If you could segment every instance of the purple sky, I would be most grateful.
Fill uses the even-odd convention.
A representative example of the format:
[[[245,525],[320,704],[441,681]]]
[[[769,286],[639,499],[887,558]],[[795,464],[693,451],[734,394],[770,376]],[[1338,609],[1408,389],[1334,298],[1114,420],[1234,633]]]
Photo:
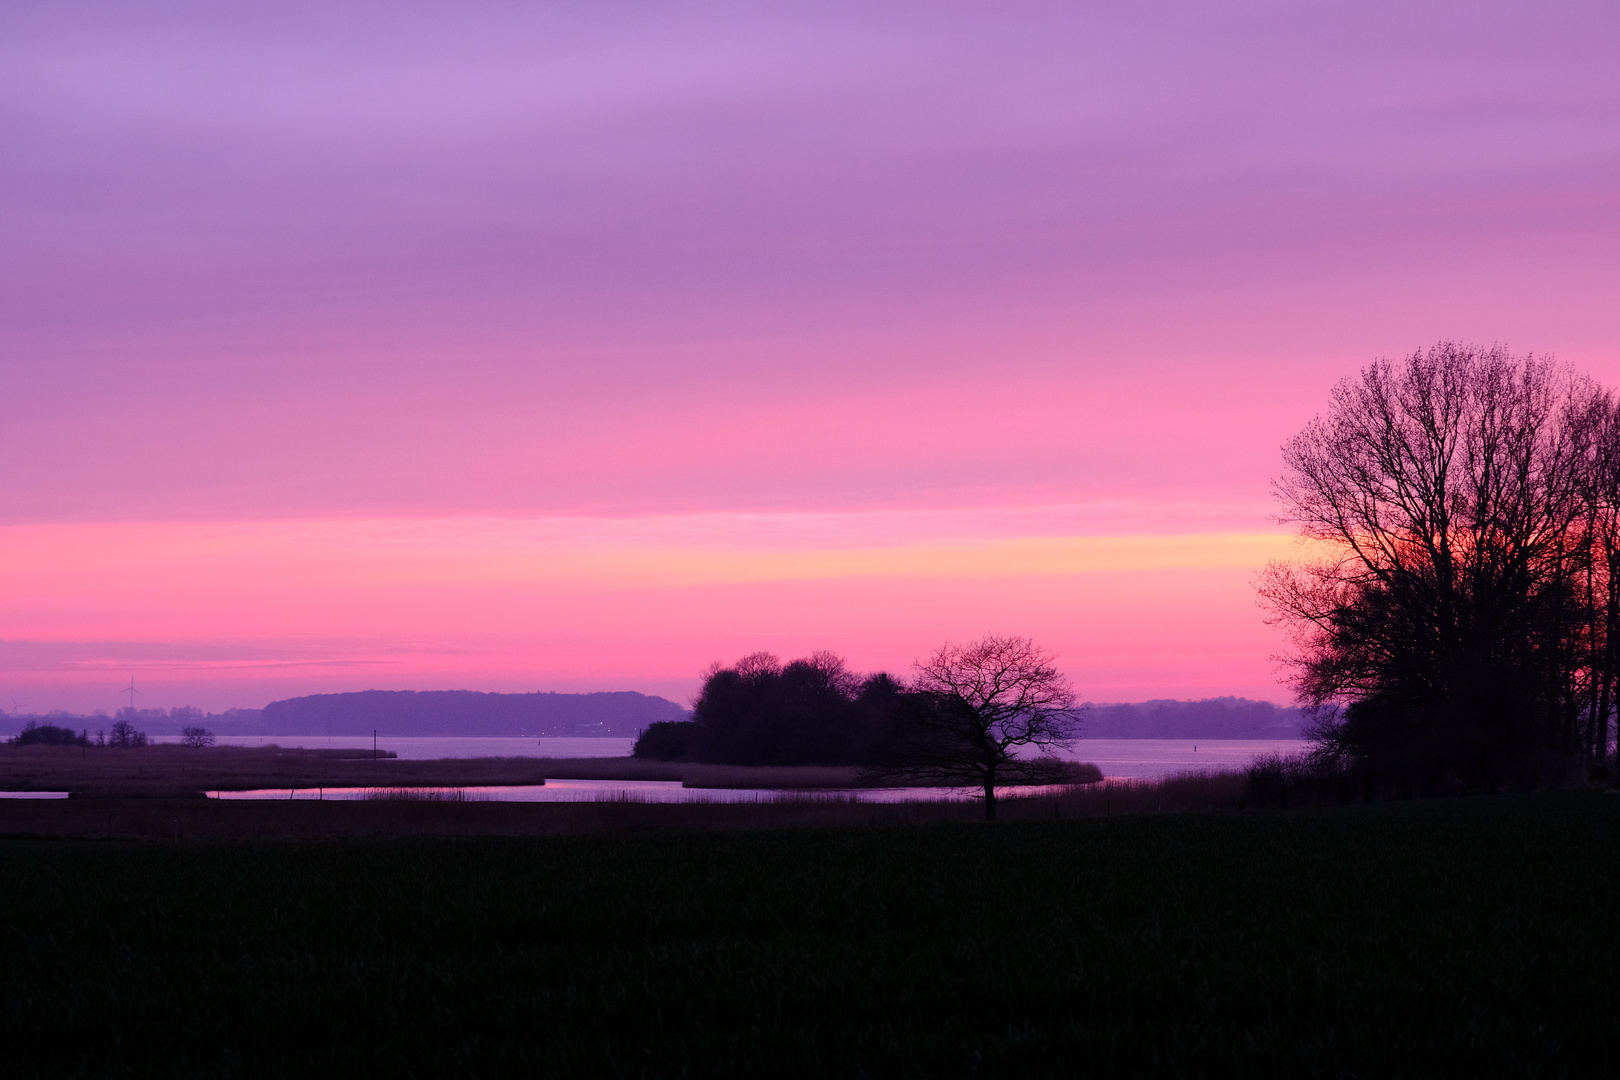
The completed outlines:
[[[0,11],[0,559],[0,689],[29,707],[92,707],[138,663],[156,704],[256,704],[271,692],[450,682],[486,688],[639,688],[683,696],[706,662],[773,640],[779,652],[840,648],[860,666],[901,669],[943,635],[1038,631],[1062,652],[1085,697],[1109,698],[1237,692],[1280,699],[1267,631],[1236,561],[1179,605],[1166,582],[1198,568],[1041,567],[1009,576],[1005,551],[904,586],[898,614],[791,598],[805,579],[852,597],[896,587],[892,563],[822,579],[826,551],[1117,536],[1276,534],[1268,491],[1280,443],[1325,403],[1330,384],[1368,360],[1451,337],[1557,354],[1609,382],[1620,381],[1619,14],[1599,4],[278,4],[12,3]],[[323,533],[333,565],[378,550],[380,522],[440,521],[417,577],[346,604],[398,614],[342,623],[321,613],[340,584],[286,554],[286,522],[370,522]],[[676,594],[633,573],[694,550],[775,552],[774,601]],[[542,589],[486,525],[511,520],[589,552],[609,533],[621,561]],[[489,638],[490,608],[449,584],[497,563],[528,583],[547,635],[525,637],[515,613]],[[161,559],[224,523],[254,532],[217,576]],[[349,674],[268,684],[256,665],[308,638]],[[1150,627],[1099,662],[1097,649],[1159,594],[1154,618],[1182,623],[1186,646],[1162,657]],[[211,614],[175,598],[204,577],[233,599]],[[98,583],[115,564],[129,574],[131,596],[98,608]],[[257,592],[270,580],[301,599],[273,616]],[[1114,572],[1150,574],[1147,584],[1091,588]],[[147,563],[118,554],[142,522]],[[414,658],[365,669],[381,653]]]

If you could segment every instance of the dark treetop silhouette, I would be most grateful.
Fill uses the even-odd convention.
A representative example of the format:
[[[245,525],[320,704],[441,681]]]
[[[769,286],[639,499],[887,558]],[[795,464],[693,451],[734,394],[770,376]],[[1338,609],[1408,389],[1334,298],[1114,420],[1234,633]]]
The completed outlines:
[[[655,723],[637,740],[636,756],[740,765],[868,765],[884,760],[899,713],[905,706],[903,687],[884,673],[862,678],[850,672],[843,659],[826,650],[786,664],[767,652],[748,654],[731,667],[711,666],[693,710],[693,721]]]
[[[1272,565],[1260,580],[1260,597],[1294,636],[1294,683],[1301,700],[1321,711],[1314,734],[1322,758],[1423,788],[1494,788],[1525,772],[1561,768],[1558,762],[1602,766],[1609,754],[1620,624],[1620,434],[1615,397],[1589,379],[1546,359],[1512,356],[1504,349],[1443,343],[1396,361],[1380,360],[1334,388],[1330,408],[1284,447],[1285,475],[1275,484],[1283,515],[1323,552],[1315,561]]]

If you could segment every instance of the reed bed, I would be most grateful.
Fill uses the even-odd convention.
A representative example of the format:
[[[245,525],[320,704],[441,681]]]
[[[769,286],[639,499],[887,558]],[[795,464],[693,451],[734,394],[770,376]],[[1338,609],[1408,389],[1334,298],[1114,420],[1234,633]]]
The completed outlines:
[[[1198,812],[1241,809],[1246,805],[1247,775],[1240,772],[1199,770],[1182,772],[1162,779],[1106,779],[1098,783],[1068,787],[1057,797],[1063,811],[1075,817]]]
[[[592,800],[573,802],[527,802],[394,798],[319,801],[314,799],[223,800],[198,798],[79,798],[63,800],[0,800],[0,834],[51,837],[185,839],[304,839],[387,836],[410,837],[548,836],[611,833],[757,830],[976,823],[982,820],[982,805],[967,791],[899,802],[863,801],[857,789],[785,789],[745,801],[728,801],[695,788],[681,802],[652,802],[631,791],[604,792]],[[1194,774],[1162,782],[1120,781],[1026,791],[1004,790],[998,802],[998,820],[1009,823],[1229,810],[1241,805],[1242,776]]]
[[[412,802],[461,803],[476,801],[486,801],[461,789],[395,787],[369,789],[362,795],[362,799],[372,801]]]
[[[134,749],[27,746],[0,746],[0,790],[35,791],[68,791],[106,797],[168,796],[207,791],[336,787],[465,787],[544,784],[544,770],[535,758],[400,760],[391,755],[373,758],[369,751],[297,749],[223,746],[200,748],[164,744]]]
[[[178,797],[212,791],[338,787],[421,788],[536,786],[550,779],[649,781],[677,782],[692,789],[838,789],[884,785],[865,782],[856,767],[761,767],[659,762],[629,757],[563,759],[542,757],[404,760],[388,755],[373,760],[369,751],[223,746],[203,749],[167,744],[135,749],[0,745],[0,791],[68,791],[96,797]],[[1077,776],[1096,767],[1073,762]]]

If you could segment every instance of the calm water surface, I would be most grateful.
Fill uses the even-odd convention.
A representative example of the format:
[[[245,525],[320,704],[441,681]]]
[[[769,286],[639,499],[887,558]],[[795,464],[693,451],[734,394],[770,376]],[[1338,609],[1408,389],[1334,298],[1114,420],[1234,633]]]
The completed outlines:
[[[1298,740],[1142,740],[1098,739],[1079,741],[1070,757],[1097,764],[1107,778],[1154,779],[1189,771],[1240,770],[1259,755],[1297,753],[1305,744]],[[812,793],[765,790],[688,789],[673,781],[553,780],[542,786],[482,787],[459,789],[473,800],[553,802],[627,799],[646,802],[745,802],[818,796]],[[405,759],[506,756],[511,757],[627,757],[635,740],[618,738],[502,738],[402,737],[379,739],[378,746]],[[369,788],[313,788],[210,793],[222,799],[364,799]],[[950,789],[909,787],[903,788],[844,790],[819,796],[883,802],[931,799],[967,794]],[[242,745],[276,744],[309,748],[371,748],[370,737],[308,736],[267,737],[231,740]],[[1022,788],[1007,793],[1036,794],[1042,789]]]
[[[1065,757],[1094,763],[1109,777],[1141,779],[1159,778],[1183,771],[1241,769],[1258,756],[1275,753],[1294,754],[1306,746],[1301,740],[1255,740],[1081,739]],[[626,738],[383,737],[376,743],[380,749],[394,752],[403,760],[479,757],[628,757],[635,739]],[[371,736],[283,736],[229,737],[232,745],[262,746],[271,744],[308,748],[372,748]],[[179,737],[162,737],[160,742],[177,742]]]

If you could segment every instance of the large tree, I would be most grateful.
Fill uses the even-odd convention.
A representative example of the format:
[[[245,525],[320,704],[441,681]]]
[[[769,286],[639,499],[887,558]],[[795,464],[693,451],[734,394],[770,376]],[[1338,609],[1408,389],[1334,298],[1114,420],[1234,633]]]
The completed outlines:
[[[982,792],[986,820],[995,819],[997,783],[1059,781],[1066,777],[1065,763],[1048,756],[1051,751],[1069,748],[1078,730],[1079,713],[1071,687],[1055,666],[1055,655],[1025,637],[992,635],[968,645],[943,644],[928,659],[916,662],[911,686],[915,706],[906,717],[898,759],[905,764],[897,771],[913,782],[977,788]],[[1017,757],[1018,751],[1030,747],[1043,753],[1035,759]]]
[[[1323,751],[1437,775],[1453,769],[1482,784],[1538,748],[1577,751],[1591,734],[1596,684],[1613,682],[1599,653],[1606,645],[1593,605],[1612,579],[1596,557],[1606,528],[1613,562],[1613,516],[1596,515],[1605,442],[1612,441],[1612,403],[1594,383],[1544,358],[1511,355],[1504,349],[1443,343],[1398,361],[1380,360],[1334,388],[1330,408],[1284,447],[1285,474],[1276,484],[1284,515],[1319,552],[1315,560],[1271,566],[1261,581],[1261,598],[1295,634],[1295,689],[1312,706],[1339,706],[1317,732]]]

